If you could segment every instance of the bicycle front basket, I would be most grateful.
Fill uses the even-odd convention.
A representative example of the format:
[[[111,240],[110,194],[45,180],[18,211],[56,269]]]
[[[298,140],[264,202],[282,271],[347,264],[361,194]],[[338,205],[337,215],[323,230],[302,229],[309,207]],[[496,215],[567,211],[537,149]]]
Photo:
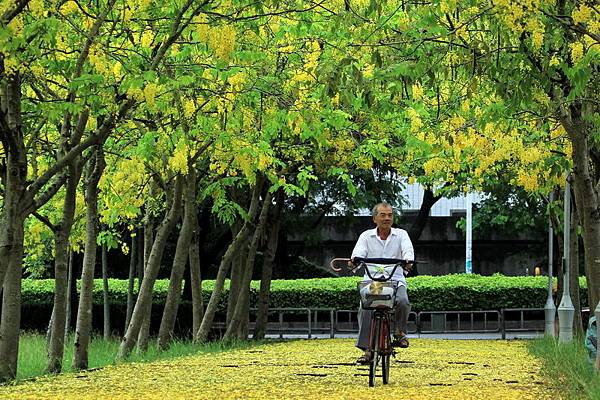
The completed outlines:
[[[395,293],[395,284],[391,281],[382,282],[374,281],[362,281],[357,283],[361,299],[361,304],[363,309],[386,308],[393,308]]]

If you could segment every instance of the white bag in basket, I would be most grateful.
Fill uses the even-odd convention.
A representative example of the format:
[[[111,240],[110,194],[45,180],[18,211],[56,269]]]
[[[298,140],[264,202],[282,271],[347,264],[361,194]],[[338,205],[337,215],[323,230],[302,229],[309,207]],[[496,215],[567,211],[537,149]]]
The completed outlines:
[[[365,307],[373,308],[379,306],[393,307],[394,299],[394,286],[384,285],[380,282],[371,282],[368,284],[363,286],[360,290],[361,301]],[[369,295],[382,295],[386,296],[386,299],[374,299]]]

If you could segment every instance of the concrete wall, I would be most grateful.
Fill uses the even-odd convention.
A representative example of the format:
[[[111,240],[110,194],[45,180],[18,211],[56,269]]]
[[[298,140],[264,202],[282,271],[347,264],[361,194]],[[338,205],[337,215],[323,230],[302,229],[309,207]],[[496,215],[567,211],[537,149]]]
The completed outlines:
[[[517,237],[504,237],[495,233],[487,237],[477,237],[476,232],[473,237],[473,273],[488,275],[498,272],[508,275],[520,275],[533,274],[535,265],[540,264],[545,267],[547,258],[547,245],[545,237],[537,238],[522,234]],[[463,232],[455,226],[460,217],[430,217],[420,239],[414,244],[416,259],[428,263],[419,266],[419,273],[423,275],[439,275],[464,272],[465,256],[465,238]],[[331,259],[337,257],[349,257],[356,240],[362,231],[374,227],[371,217],[355,217],[352,222],[342,217],[326,217],[319,231],[307,241],[298,233],[289,237],[290,251],[305,241],[305,247],[302,255],[314,263],[326,267]],[[412,217],[404,215],[397,226],[406,229],[412,224]]]

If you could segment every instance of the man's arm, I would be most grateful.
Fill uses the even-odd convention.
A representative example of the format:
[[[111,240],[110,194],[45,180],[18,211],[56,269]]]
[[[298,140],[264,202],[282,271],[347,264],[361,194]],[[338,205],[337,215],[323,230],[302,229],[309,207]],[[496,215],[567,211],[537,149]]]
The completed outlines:
[[[402,231],[401,240],[400,247],[401,245],[401,258],[405,260],[414,260],[414,251],[412,243],[408,234],[406,231]]]
[[[355,257],[366,258],[368,254],[367,239],[366,240],[367,237],[364,232],[359,236],[359,237],[355,245],[351,255],[351,260],[354,260]]]
[[[401,258],[405,260],[409,260],[414,261],[415,257],[414,256],[414,249],[412,243],[408,234],[406,231],[402,231],[400,247],[401,247]],[[409,273],[413,269],[413,264],[406,264],[404,268],[406,272],[405,271],[405,275]]]

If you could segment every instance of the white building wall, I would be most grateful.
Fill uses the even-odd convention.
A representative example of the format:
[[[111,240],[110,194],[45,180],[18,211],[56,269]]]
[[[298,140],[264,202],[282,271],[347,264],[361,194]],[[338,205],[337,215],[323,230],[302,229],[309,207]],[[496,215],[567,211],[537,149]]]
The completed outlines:
[[[462,195],[454,198],[442,198],[435,203],[431,210],[430,215],[433,216],[450,216],[452,212],[461,211],[465,212],[466,208],[466,195]],[[419,211],[423,199],[424,189],[417,183],[409,184],[407,183],[401,195],[407,200],[403,207],[403,211]],[[473,201],[474,203],[478,201],[483,197],[476,193],[473,196]]]

